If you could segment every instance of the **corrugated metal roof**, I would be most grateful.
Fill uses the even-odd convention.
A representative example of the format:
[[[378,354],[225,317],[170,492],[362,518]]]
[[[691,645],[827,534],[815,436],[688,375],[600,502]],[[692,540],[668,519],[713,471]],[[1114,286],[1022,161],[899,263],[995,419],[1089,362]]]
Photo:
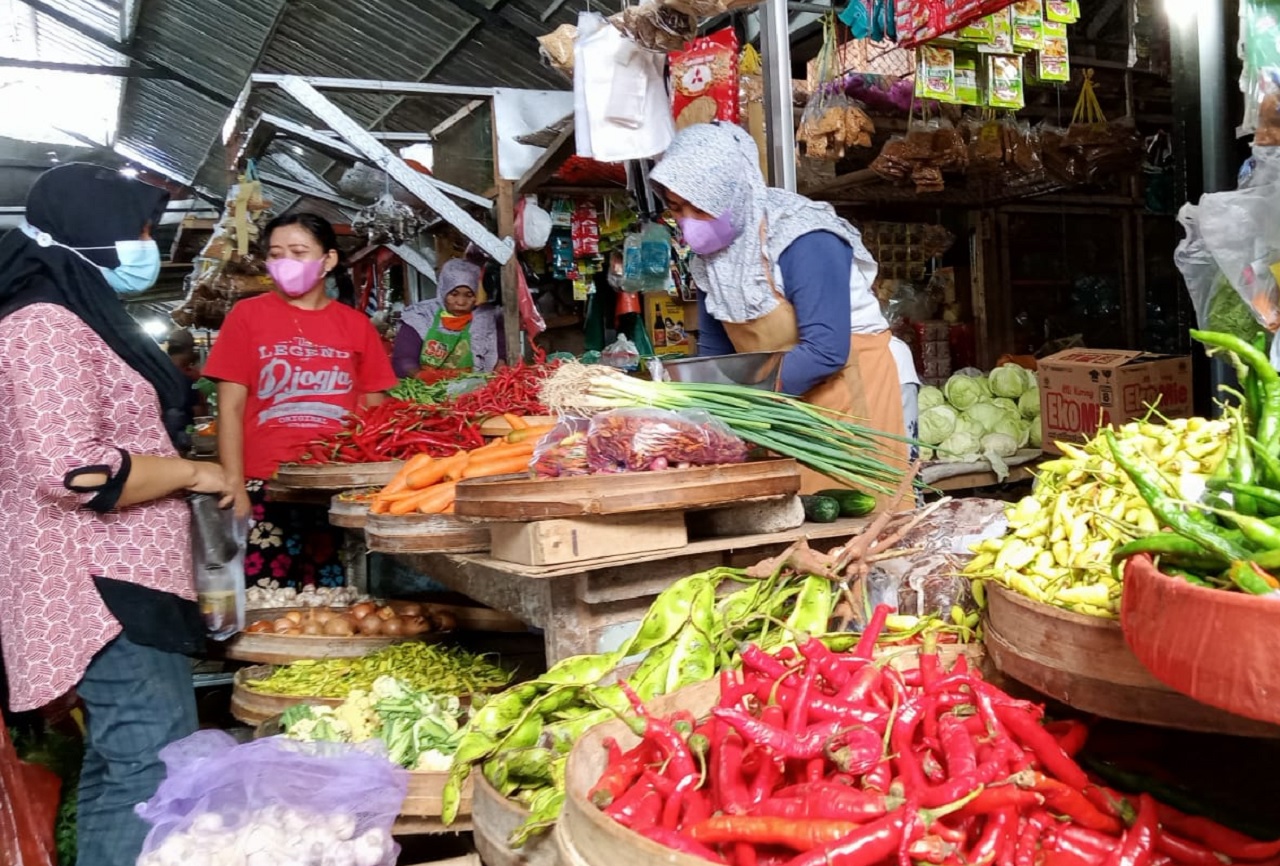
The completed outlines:
[[[512,0],[505,4],[474,0],[485,8],[502,7],[482,20],[453,3],[389,0],[355,3],[345,0],[144,0],[133,45],[141,59],[180,71],[233,100],[252,71],[310,76],[419,81],[472,85],[567,89],[568,81],[539,63],[535,36],[577,16],[563,9],[545,23],[539,17],[552,0]],[[130,80],[125,93],[119,138],[126,148],[180,179],[220,191],[226,184],[219,140],[228,109],[172,80]],[[427,131],[464,105],[467,100],[439,97],[409,97],[334,91],[329,97],[365,127],[399,131]],[[248,113],[268,111],[308,125],[317,125],[309,113],[276,89],[256,89],[247,108]],[[319,170],[326,162],[307,160]],[[89,4],[96,0],[63,0]]]

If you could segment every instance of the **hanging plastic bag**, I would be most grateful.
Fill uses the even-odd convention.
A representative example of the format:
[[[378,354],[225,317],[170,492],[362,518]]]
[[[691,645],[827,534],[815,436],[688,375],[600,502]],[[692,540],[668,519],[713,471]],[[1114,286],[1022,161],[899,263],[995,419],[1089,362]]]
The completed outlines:
[[[601,364],[621,370],[636,370],[639,365],[640,353],[635,343],[624,334],[620,334],[615,341],[604,349],[601,354]]]
[[[608,473],[658,470],[745,462],[748,452],[747,444],[721,423],[701,410],[672,411],[651,409],[618,409],[598,414],[591,419],[587,440],[587,459],[591,472]]]
[[[834,16],[828,15],[824,22],[824,41],[817,60],[817,83],[802,115],[796,138],[809,158],[837,161],[843,157],[847,147],[870,147],[875,127],[868,115],[845,95],[840,79],[839,47],[837,43]]]
[[[516,267],[518,283],[518,308],[522,330],[532,339],[543,333],[546,329],[545,321],[534,300],[522,264],[518,263]]]
[[[299,743],[277,736],[240,745],[226,732],[206,729],[168,746],[160,753],[168,772],[155,795],[135,811],[151,825],[138,866],[168,866],[180,863],[261,863],[321,866],[336,863],[358,863],[367,866],[394,866],[400,848],[390,834],[407,792],[408,773],[369,747],[332,743]]]

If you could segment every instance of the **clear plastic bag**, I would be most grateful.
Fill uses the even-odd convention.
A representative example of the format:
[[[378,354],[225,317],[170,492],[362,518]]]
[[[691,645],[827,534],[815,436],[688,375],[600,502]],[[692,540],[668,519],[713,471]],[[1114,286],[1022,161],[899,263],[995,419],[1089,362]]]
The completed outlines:
[[[604,349],[601,354],[601,363],[606,366],[624,370],[633,370],[638,368],[640,357],[639,349],[633,341],[624,335],[620,334],[615,341]]]
[[[530,468],[538,477],[561,477],[586,475],[590,473],[587,457],[587,438],[590,421],[585,418],[567,416],[561,418],[553,428],[539,440],[534,449]]]
[[[648,409],[621,409],[598,414],[591,419],[587,440],[588,464],[592,472],[612,473],[746,462],[748,450],[747,444],[704,411],[672,411]]]
[[[407,791],[407,773],[369,747],[330,743],[299,743],[277,736],[240,745],[224,731],[203,730],[169,746],[160,753],[168,774],[152,799],[136,808],[138,816],[152,825],[137,866],[232,863],[259,866],[394,866],[399,850],[390,833]]]
[[[209,637],[215,640],[227,640],[244,629],[246,604],[244,570],[245,545],[248,533],[248,521],[235,518],[234,509],[218,509],[216,497],[198,494],[189,497],[193,511],[193,562],[198,600]]]
[[[1204,195],[1194,215],[1203,243],[1226,279],[1250,308],[1256,318],[1268,331],[1275,332],[1280,325],[1280,290],[1277,285],[1277,274],[1280,269],[1280,220],[1277,216],[1277,205],[1280,201],[1280,184],[1259,184],[1241,190]]]

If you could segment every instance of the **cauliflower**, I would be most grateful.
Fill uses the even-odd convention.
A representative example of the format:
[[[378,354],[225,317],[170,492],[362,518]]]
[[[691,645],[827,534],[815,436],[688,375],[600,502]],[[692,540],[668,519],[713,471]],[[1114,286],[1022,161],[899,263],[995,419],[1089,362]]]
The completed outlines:
[[[376,736],[380,721],[375,709],[375,702],[370,694],[357,690],[351,692],[347,699],[332,712],[338,722],[342,724],[349,732],[349,742],[363,742]]]
[[[372,686],[373,697],[377,700],[399,700],[410,696],[400,681],[390,675],[384,675],[375,680]]]
[[[450,770],[453,762],[452,757],[437,749],[430,749],[419,754],[417,761],[412,770],[418,772],[446,772]]]

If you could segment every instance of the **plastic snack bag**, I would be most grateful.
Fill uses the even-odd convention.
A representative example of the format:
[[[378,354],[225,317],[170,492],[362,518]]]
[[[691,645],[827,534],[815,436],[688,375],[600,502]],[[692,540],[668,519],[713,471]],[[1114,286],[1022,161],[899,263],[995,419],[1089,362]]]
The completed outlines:
[[[535,447],[529,468],[539,477],[557,477],[578,476],[590,474],[587,456],[587,437],[590,423],[589,419],[574,417],[562,417],[550,431],[541,438]]]
[[[672,110],[677,130],[693,124],[722,120],[737,124],[739,114],[738,43],[733,28],[726,28],[686,44],[682,50],[671,53],[669,59],[673,89]]]

